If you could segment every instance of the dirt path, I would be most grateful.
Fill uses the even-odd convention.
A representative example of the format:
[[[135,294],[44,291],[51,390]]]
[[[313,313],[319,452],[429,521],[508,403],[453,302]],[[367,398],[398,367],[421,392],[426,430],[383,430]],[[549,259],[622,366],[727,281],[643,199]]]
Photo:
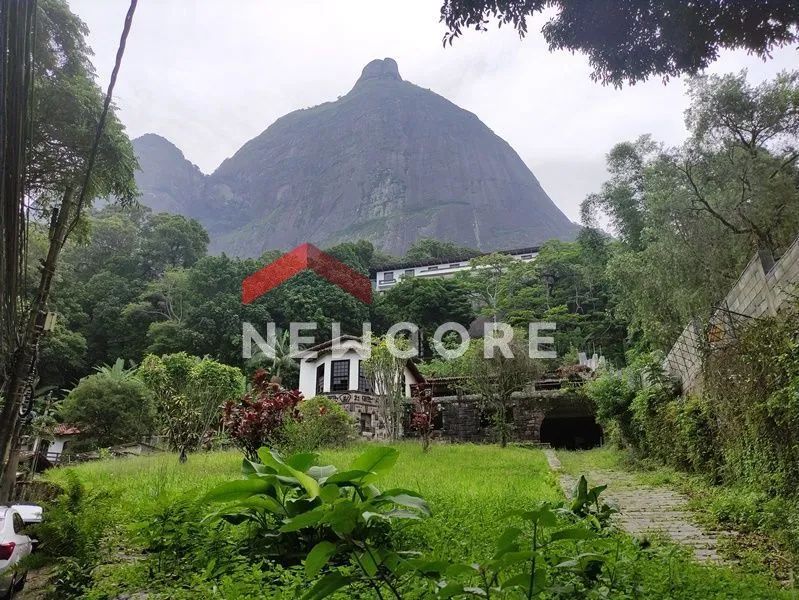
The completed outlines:
[[[663,487],[646,487],[637,482],[633,474],[622,471],[596,469],[585,474],[591,484],[607,484],[608,488],[603,495],[611,504],[615,504],[619,510],[618,523],[623,529],[632,535],[640,535],[647,532],[661,532],[673,540],[692,549],[695,557],[698,561],[720,563],[725,562],[717,551],[719,535],[730,535],[729,532],[708,531],[701,528],[692,521],[690,512],[686,508],[688,497],[671,489]],[[566,495],[570,498],[579,478],[563,472],[555,450],[545,450],[550,468],[559,475],[560,483]]]
[[[38,600],[44,597],[46,591],[48,579],[50,575],[50,568],[44,568],[35,570],[28,573],[25,587],[20,593],[14,596],[14,600]]]

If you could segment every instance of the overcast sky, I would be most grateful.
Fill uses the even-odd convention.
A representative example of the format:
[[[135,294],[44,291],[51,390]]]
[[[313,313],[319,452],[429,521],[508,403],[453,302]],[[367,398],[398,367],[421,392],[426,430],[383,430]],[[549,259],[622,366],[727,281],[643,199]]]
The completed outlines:
[[[470,31],[452,46],[442,47],[443,26],[438,21],[439,0],[185,0],[140,0],[114,97],[131,138],[153,131],[175,143],[206,174],[279,117],[291,111],[334,99],[350,90],[364,65],[373,58],[395,57],[403,78],[436,92],[473,113],[514,147],[558,206],[572,219],[577,221],[579,203],[587,193],[597,190],[605,177],[604,156],[613,144],[647,132],[672,145],[680,142],[685,134],[682,118],[687,104],[684,82],[675,79],[666,85],[657,80],[618,90],[591,82],[586,57],[562,52],[549,53],[539,31],[542,19],[531,24],[529,36],[522,41],[509,27],[482,33]],[[69,0],[71,7],[90,27],[89,41],[96,54],[94,62],[104,88],[107,84],[129,0]],[[712,69],[713,73],[747,69],[753,82],[799,65],[799,51],[786,47],[766,63],[743,52],[725,53]]]

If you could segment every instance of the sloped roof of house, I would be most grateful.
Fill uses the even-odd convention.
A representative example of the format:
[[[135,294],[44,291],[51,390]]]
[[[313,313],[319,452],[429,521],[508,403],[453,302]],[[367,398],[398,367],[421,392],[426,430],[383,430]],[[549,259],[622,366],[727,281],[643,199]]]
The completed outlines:
[[[54,426],[53,430],[53,434],[57,436],[66,436],[79,435],[82,431],[76,426],[71,424],[61,423]]]
[[[302,351],[302,353],[322,353],[328,350],[332,349],[332,345],[336,343],[340,344],[346,341],[352,341],[361,343],[361,337],[345,334],[341,336],[313,346]]]

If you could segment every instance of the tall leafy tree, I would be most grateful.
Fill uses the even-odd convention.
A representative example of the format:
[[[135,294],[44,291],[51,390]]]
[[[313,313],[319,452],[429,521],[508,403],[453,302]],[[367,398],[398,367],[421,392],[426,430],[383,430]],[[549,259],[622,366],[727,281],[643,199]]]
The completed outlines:
[[[687,0],[595,0],[591,2],[576,0],[443,0],[440,18],[449,29],[443,41],[451,43],[467,29],[485,30],[492,19],[513,26],[523,38],[528,32],[528,19],[543,12],[549,17],[541,31],[550,49],[586,53],[593,69],[592,79],[617,86],[626,82],[631,84],[658,75],[664,78],[696,74],[714,62],[722,49],[745,49],[763,58],[768,58],[773,48],[794,43],[797,39],[799,7],[790,0],[733,1],[707,0],[698,2]]]
[[[608,274],[617,292],[618,311],[648,343],[666,349],[692,317],[705,317],[734,282],[751,256],[757,252],[767,267],[794,240],[799,228],[799,73],[785,73],[756,87],[747,83],[745,73],[730,75],[695,78],[690,82],[691,105],[685,116],[690,138],[679,148],[667,148],[646,137],[616,146],[607,158],[611,177],[599,193],[588,197],[583,205],[584,221],[594,225],[597,214],[606,214],[622,242],[622,250],[609,263]]]
[[[485,356],[481,345],[471,346],[464,357],[465,375],[467,380],[465,387],[470,391],[477,394],[484,408],[490,415],[501,447],[505,447],[513,434],[512,411],[514,402],[513,394],[532,384],[543,372],[543,366],[541,362],[530,357],[524,330],[516,332],[509,343],[510,355],[506,356],[498,348],[492,357]]]
[[[455,322],[467,327],[475,318],[476,314],[467,289],[461,280],[436,278],[406,278],[376,298],[373,313],[376,321],[375,328],[384,331],[394,323],[405,321],[417,324],[424,340],[429,340],[433,335],[437,327],[448,322]]]
[[[439,260],[443,262],[469,259],[480,254],[479,251],[461,246],[449,241],[442,241],[430,238],[420,238],[411,245],[406,252],[404,260],[411,262],[419,262]]]
[[[50,224],[48,235],[49,245],[36,292],[25,314],[7,314],[17,337],[13,348],[2,348],[6,397],[0,416],[0,457],[4,462],[2,496],[10,494],[15,470],[13,452],[20,431],[18,415],[26,379],[34,362],[40,331],[37,322],[46,307],[60,253],[69,235],[81,226],[86,208],[95,198],[111,196],[128,201],[135,195],[134,173],[136,161],[130,142],[110,103],[113,86],[119,71],[125,42],[130,29],[135,3],[131,4],[125,23],[108,93],[104,96],[97,84],[85,41],[86,27],[68,8],[64,0],[42,0],[31,4],[37,10],[33,57],[31,107],[31,129],[22,143],[30,142],[26,169],[16,175],[24,176],[25,193],[33,215]],[[21,254],[5,245],[3,264],[22,264]],[[10,222],[3,221],[4,239]],[[3,180],[8,175],[4,161]],[[3,194],[4,209],[8,198]]]

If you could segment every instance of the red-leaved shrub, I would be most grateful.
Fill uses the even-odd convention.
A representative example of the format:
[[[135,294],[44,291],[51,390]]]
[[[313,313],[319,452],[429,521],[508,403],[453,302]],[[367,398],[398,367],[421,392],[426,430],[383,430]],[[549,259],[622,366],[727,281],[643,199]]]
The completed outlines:
[[[300,420],[301,416],[296,406],[303,398],[299,390],[287,390],[281,387],[279,383],[272,381],[266,371],[260,369],[253,374],[251,389],[238,401],[229,401],[224,405],[223,416],[223,425],[236,445],[252,460],[257,459],[257,450],[263,446],[275,446],[278,442],[282,427],[288,418]]]

